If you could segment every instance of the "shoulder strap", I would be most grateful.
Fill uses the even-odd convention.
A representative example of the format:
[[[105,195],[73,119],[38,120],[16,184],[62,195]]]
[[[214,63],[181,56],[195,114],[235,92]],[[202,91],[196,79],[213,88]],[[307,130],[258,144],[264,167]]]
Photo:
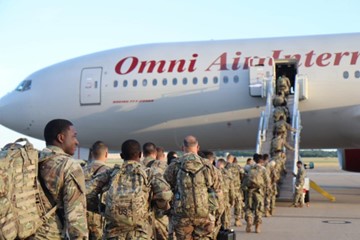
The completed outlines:
[[[101,165],[94,171],[93,176],[94,176],[98,173],[101,168],[105,167],[105,165]]]

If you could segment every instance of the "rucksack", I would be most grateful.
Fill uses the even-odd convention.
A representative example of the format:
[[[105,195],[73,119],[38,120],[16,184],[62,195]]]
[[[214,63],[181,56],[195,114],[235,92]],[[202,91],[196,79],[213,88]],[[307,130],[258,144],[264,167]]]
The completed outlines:
[[[192,218],[207,218],[209,215],[210,200],[209,196],[216,194],[213,192],[207,192],[212,189],[209,188],[210,184],[209,179],[209,168],[202,159],[198,156],[194,154],[190,154],[185,156],[182,160],[178,162],[178,169],[176,177],[177,181],[175,195],[174,210],[176,214],[180,214],[187,217]]]
[[[280,87],[287,87],[287,80],[286,82],[285,78],[281,77],[278,79],[278,81],[277,85]]]
[[[41,186],[38,177],[38,173],[39,153],[27,139],[21,138],[16,141],[5,149],[1,150],[0,155],[0,202],[1,206],[0,211],[0,239],[12,240],[13,239],[23,239],[35,234],[37,230],[44,222],[48,217],[54,214],[56,210],[56,205],[47,214],[40,197]],[[20,145],[19,142],[27,142],[23,145]]]
[[[132,230],[142,222],[149,220],[149,209],[150,187],[147,175],[141,164],[136,162],[130,161],[131,162],[126,162],[120,167],[119,165],[115,165],[111,176],[110,187],[105,198],[106,207],[105,210],[105,218],[109,220],[125,231]]]
[[[251,167],[247,177],[247,187],[251,189],[258,189],[262,188],[265,184],[263,177],[263,173],[262,169],[258,166],[257,167],[256,165]]]

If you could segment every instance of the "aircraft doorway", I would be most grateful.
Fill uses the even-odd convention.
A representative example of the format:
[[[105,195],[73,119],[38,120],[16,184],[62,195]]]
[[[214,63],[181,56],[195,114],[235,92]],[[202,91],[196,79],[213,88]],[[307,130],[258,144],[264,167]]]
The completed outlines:
[[[296,59],[277,59],[279,60],[275,60],[275,79],[277,79],[280,77],[284,75],[289,78],[291,85],[290,94],[293,94],[295,90],[295,80],[297,73],[298,64],[298,60]],[[276,92],[277,90],[277,85],[276,87]]]
[[[96,68],[84,68],[81,73],[80,92],[80,105],[96,105],[101,103],[101,85],[102,69],[103,68],[100,67]]]

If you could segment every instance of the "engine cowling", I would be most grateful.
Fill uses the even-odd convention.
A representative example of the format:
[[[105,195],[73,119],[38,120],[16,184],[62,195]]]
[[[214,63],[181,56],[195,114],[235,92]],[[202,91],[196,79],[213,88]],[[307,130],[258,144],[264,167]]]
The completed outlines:
[[[338,157],[339,163],[342,169],[346,171],[356,172],[360,172],[360,149],[338,149]]]

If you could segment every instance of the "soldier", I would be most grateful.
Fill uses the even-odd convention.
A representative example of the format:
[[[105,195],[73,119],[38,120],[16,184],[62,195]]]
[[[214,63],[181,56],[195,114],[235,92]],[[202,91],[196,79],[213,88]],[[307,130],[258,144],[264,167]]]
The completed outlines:
[[[275,107],[287,105],[287,101],[285,95],[284,97],[284,93],[280,91],[280,92],[277,93],[273,99],[273,106]]]
[[[121,240],[132,239],[151,239],[153,235],[151,223],[151,206],[154,205],[158,208],[165,210],[169,208],[169,202],[172,197],[170,187],[162,177],[162,175],[151,171],[146,172],[144,166],[140,164],[141,150],[140,144],[135,140],[127,140],[122,145],[121,157],[125,160],[121,167],[117,165],[112,169],[97,175],[87,184],[87,193],[88,209],[97,212],[99,203],[98,194],[108,191],[105,198],[106,205],[105,212],[106,225],[105,226],[103,239]]]
[[[223,200],[224,206],[224,212],[221,217],[221,221],[223,229],[229,229],[231,225],[231,208],[234,204],[234,190],[233,179],[231,173],[231,172],[226,169],[225,168],[226,162],[225,160],[221,158],[222,159],[218,159],[216,164],[218,169],[220,169],[222,175],[223,181],[222,187],[224,198],[224,202]]]
[[[219,185],[215,192],[216,194],[216,198],[211,201],[212,207],[210,208],[214,209],[210,212],[215,216],[215,228],[212,234],[210,235],[211,239],[216,239],[217,236],[221,228],[221,218],[225,210],[225,206],[222,204],[225,200],[225,195],[224,197],[223,189],[225,184],[222,173],[221,172],[218,168],[214,167],[212,167],[214,170],[216,178],[218,179]],[[201,151],[200,153],[199,151],[199,156],[206,158],[211,166],[216,166],[214,165],[215,161],[215,155],[213,152],[209,151]]]
[[[242,213],[243,199],[243,195],[241,187],[242,179],[242,170],[240,166],[235,162],[234,163],[235,157],[229,154],[227,157],[227,163],[225,167],[226,169],[230,171],[233,179],[234,191],[234,206],[235,226],[241,227],[242,225],[241,219]]]
[[[39,178],[43,191],[40,197],[47,211],[51,210],[56,204],[57,208],[57,212],[52,216],[38,229],[36,233],[31,239],[64,239],[67,237],[70,239],[88,239],[88,230],[86,216],[86,212],[85,183],[83,171],[79,164],[75,163],[71,156],[75,153],[78,143],[76,129],[70,121],[62,119],[54,119],[47,124],[44,130],[44,136],[46,144],[46,148],[40,153],[40,159],[44,159],[39,163]]]
[[[157,154],[156,146],[155,144],[151,142],[148,142],[143,145],[143,154],[144,158],[142,162],[145,167],[150,167],[153,161],[156,160]]]
[[[285,117],[284,116],[280,116],[278,121],[274,123],[273,134],[282,135],[284,139],[287,139],[287,131],[297,132],[296,131],[296,129],[292,128],[292,126],[288,123],[285,121]]]
[[[282,135],[274,135],[274,136],[271,142],[271,148],[270,146],[271,151],[271,155],[272,157],[276,155],[276,153],[283,152],[284,147],[292,151],[294,151],[294,148],[286,142]]]
[[[291,84],[289,78],[286,77],[286,75],[283,75],[277,79],[277,83],[276,84],[278,91],[279,93],[279,91],[284,93],[286,97],[287,96],[288,96],[290,92]]]
[[[167,240],[169,237],[169,217],[165,214],[168,214],[163,209],[159,209],[155,205],[153,209],[154,213],[154,217],[155,239],[158,240]],[[164,151],[164,148],[160,147],[156,147],[157,153],[157,155],[156,160],[149,162],[148,166],[150,166],[152,171],[150,172],[156,172],[162,176],[163,177],[164,172],[167,167],[167,163]],[[170,235],[172,235],[171,232]]]
[[[268,177],[270,181],[268,186],[265,192],[265,217],[269,217],[271,216],[273,212],[273,208],[275,207],[276,189],[275,177],[274,173],[275,169],[274,167],[275,161],[270,161],[268,153],[263,155],[264,164],[266,171],[267,177]]]
[[[295,190],[293,202],[292,206],[297,207],[303,207],[303,203],[301,199],[303,195],[303,189],[305,182],[305,176],[306,174],[301,161],[297,161],[297,174],[292,174],[296,177],[295,184]]]
[[[89,163],[83,168],[85,177],[85,183],[91,180],[93,176],[97,175],[110,169],[110,167],[106,165],[106,161],[108,156],[108,148],[105,143],[101,141],[97,141],[91,146],[90,153],[91,159],[89,159]],[[87,215],[89,234],[89,239],[91,240],[102,239],[103,228],[104,220],[100,214],[87,211]]]
[[[212,239],[208,236],[214,231],[215,218],[212,214],[209,202],[219,186],[219,182],[217,180],[212,165],[211,165],[197,154],[199,147],[197,139],[193,136],[189,136],[184,139],[183,147],[184,155],[169,165],[165,172],[164,177],[170,184],[174,193],[173,211],[174,213],[173,222],[176,235],[176,239],[180,240],[187,239]]]
[[[269,186],[269,180],[266,174],[266,170],[263,165],[263,161],[262,156],[258,154],[254,154],[254,159],[256,163],[255,165],[251,167],[244,180],[242,185],[243,189],[247,192],[246,195],[245,204],[246,206],[245,217],[247,224],[246,228],[246,232],[251,232],[251,228],[254,223],[255,226],[255,232],[260,234],[261,230],[260,227],[262,223],[262,215],[264,211],[264,190]]]

